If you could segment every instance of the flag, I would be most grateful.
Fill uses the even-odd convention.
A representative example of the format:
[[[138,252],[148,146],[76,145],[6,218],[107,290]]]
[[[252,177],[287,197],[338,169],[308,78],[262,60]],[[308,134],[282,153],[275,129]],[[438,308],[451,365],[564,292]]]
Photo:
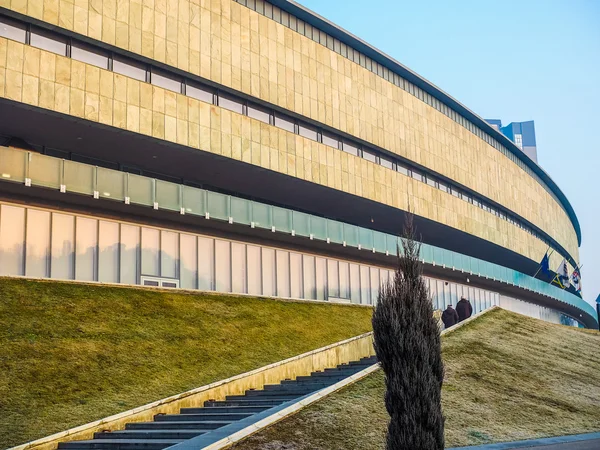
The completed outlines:
[[[581,278],[579,268],[576,268],[573,272],[571,276],[571,280],[573,285],[577,292],[581,293],[582,288],[581,283]]]
[[[556,272],[557,273],[553,280],[552,279],[552,284],[556,284],[563,289],[567,289],[570,285],[570,278],[568,272],[568,267],[565,259],[563,259]]]
[[[540,271],[543,273],[547,275],[550,275],[551,273],[549,266],[549,259],[547,251],[540,263]]]

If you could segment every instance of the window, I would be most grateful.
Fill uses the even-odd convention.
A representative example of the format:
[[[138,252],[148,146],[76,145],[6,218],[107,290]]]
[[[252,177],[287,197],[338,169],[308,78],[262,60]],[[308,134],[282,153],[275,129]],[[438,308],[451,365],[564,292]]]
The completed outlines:
[[[434,180],[431,176],[427,175],[426,180],[426,181],[429,186],[436,187],[436,185],[435,178]]]
[[[247,113],[249,117],[256,119],[267,124],[271,123],[270,122],[270,118],[271,114],[268,110],[257,106],[252,105],[248,105],[247,109]]]
[[[380,157],[380,164],[385,167],[389,169],[393,169],[393,162],[384,157]]]
[[[377,163],[377,156],[369,151],[365,150],[363,150],[362,153],[362,157],[367,160],[372,162]]]
[[[146,73],[147,71],[145,66],[141,64],[119,58],[115,58],[113,62],[113,71],[132,78],[142,81],[146,82]]]
[[[411,174],[413,179],[415,179],[419,181],[424,181],[424,177],[422,173],[414,169],[413,169]]]
[[[293,133],[295,132],[295,126],[294,121],[290,118],[286,116],[276,113],[275,116],[275,126],[276,126],[283,129]]]
[[[46,32],[46,31],[37,30],[31,33],[31,37],[30,44],[35,47],[55,53],[61,55],[66,56],[66,50],[67,46],[66,39],[61,36]]]
[[[323,144],[336,148],[339,148],[339,138],[335,135],[324,132],[322,134],[322,140]]]
[[[219,94],[218,101],[218,105],[221,107],[237,113],[242,114],[243,112],[243,104],[242,102],[227,95]]]
[[[438,181],[438,188],[443,191],[446,192],[448,192],[448,186],[444,183],[440,181],[439,183]]]
[[[316,141],[318,136],[318,133],[316,129],[306,125],[299,125],[299,134],[302,136]]]
[[[458,198],[460,196],[459,192],[456,188],[452,187],[451,188],[451,194],[456,197]]]
[[[207,88],[191,85],[186,85],[186,95],[201,101],[212,104],[213,102],[213,92]]]
[[[108,55],[101,52],[92,47],[77,43],[72,45],[71,50],[71,57],[76,60],[99,67],[103,69],[109,69],[108,65],[109,61]]]
[[[181,93],[181,79],[175,79],[170,76],[160,72],[153,69],[151,75],[151,82],[152,84],[174,92]]]
[[[358,156],[358,147],[352,143],[345,141],[343,141],[343,151],[344,151],[353,155]]]
[[[523,134],[515,134],[515,143],[516,145],[519,149],[523,150],[522,135]]]
[[[26,39],[26,30],[25,26],[19,23],[4,17],[0,17],[0,36],[17,41],[24,43]]]
[[[399,163],[398,162],[396,169],[398,172],[403,174],[404,175],[408,176],[409,174],[409,169],[405,166]]]

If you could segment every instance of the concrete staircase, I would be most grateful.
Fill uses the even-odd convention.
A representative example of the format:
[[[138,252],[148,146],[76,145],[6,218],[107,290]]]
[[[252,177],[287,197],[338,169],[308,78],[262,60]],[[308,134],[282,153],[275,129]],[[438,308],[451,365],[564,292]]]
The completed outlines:
[[[226,426],[278,407],[284,403],[290,402],[332,385],[376,363],[376,356],[344,364],[319,372],[314,372],[309,376],[301,376],[294,380],[284,380],[278,385],[265,385],[263,390],[247,390],[244,395],[232,395],[221,401],[206,401],[203,408],[182,408],[179,414],[160,414],[155,416],[153,422],[135,422],[126,424],[125,430],[106,432],[96,432],[92,440],[61,442],[57,448],[61,450],[160,450],[212,432]]]

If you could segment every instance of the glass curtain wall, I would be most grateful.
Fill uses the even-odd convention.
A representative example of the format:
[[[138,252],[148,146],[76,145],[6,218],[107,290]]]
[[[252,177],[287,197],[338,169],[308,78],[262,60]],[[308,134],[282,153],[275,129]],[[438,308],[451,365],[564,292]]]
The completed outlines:
[[[353,262],[216,238],[186,233],[10,204],[0,204],[0,275],[19,276],[131,284],[140,284],[141,277],[147,276],[178,281],[181,288],[246,294],[318,300],[332,300],[365,305],[376,304],[381,284],[393,279],[393,270]],[[545,320],[560,323],[561,314],[550,309],[468,285],[424,277],[435,309],[444,310],[449,303],[455,305],[462,296],[470,300],[476,313],[495,305]]]

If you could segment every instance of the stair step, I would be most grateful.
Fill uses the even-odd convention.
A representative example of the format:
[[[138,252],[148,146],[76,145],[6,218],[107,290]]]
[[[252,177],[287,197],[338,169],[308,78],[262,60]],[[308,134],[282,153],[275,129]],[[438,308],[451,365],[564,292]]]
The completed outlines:
[[[163,439],[97,439],[93,440],[86,440],[80,441],[62,442],[58,444],[58,449],[81,450],[161,450],[179,443],[184,442],[184,440],[174,439],[167,440]]]
[[[273,401],[277,401],[280,403],[292,400],[302,395],[303,394],[295,394],[285,395],[279,394],[281,395],[259,396],[251,396],[241,395],[227,396],[225,401],[232,401],[236,402],[241,401],[257,402],[273,400]]]
[[[320,389],[313,389],[309,386],[300,388],[299,387],[295,387],[288,389],[272,390],[268,390],[254,391],[252,390],[246,391],[245,396],[251,398],[266,398],[277,397],[290,396],[291,398],[299,396],[308,394],[315,391]]]
[[[167,414],[163,415],[157,415],[153,418],[155,422],[169,422],[184,421],[186,422],[191,421],[203,424],[203,428],[207,428],[212,427],[216,429],[222,426],[227,425],[237,420],[221,419],[223,420],[210,420],[205,417],[206,416],[185,414],[186,415],[176,414]]]
[[[209,432],[216,429],[213,424],[206,426],[202,421],[159,421],[157,422],[141,422],[127,423],[125,427],[128,430],[197,430]]]
[[[256,413],[252,413],[205,413],[195,414],[188,413],[184,414],[158,415],[154,417],[154,421],[161,421],[165,420],[170,421],[169,417],[175,416],[184,418],[181,420],[201,421],[217,421],[215,422],[224,421],[231,422],[244,419]],[[167,419],[163,419],[163,417],[167,417]]]
[[[269,398],[269,400],[259,399],[248,399],[248,397],[241,396],[241,399],[235,399],[220,401],[209,401],[205,402],[205,407],[209,408],[214,407],[221,407],[225,406],[229,407],[234,406],[266,406],[271,407],[279,405],[284,402],[290,399],[277,399]]]
[[[248,413],[253,414],[264,411],[270,407],[268,406],[227,406],[221,407],[213,406],[211,407],[199,407],[181,408],[180,414],[211,414],[234,413]]]
[[[321,381],[314,381],[316,382],[290,383],[274,385],[264,385],[264,391],[269,392],[288,392],[298,390],[310,390],[315,391],[329,386],[334,383],[332,383]]]
[[[127,429],[110,432],[102,432],[94,434],[94,439],[145,439],[162,440],[169,439],[187,440],[206,433],[211,430],[191,429]]]

